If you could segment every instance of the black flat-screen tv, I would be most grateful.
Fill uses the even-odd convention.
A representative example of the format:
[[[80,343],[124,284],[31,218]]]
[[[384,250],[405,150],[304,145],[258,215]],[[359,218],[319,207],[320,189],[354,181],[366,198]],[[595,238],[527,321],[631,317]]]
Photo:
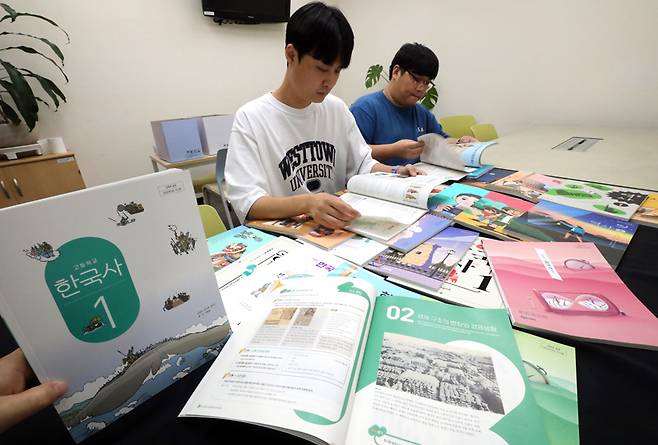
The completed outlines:
[[[290,0],[202,0],[203,15],[213,17],[217,20],[228,20],[247,23],[270,23],[287,22],[290,17]]]

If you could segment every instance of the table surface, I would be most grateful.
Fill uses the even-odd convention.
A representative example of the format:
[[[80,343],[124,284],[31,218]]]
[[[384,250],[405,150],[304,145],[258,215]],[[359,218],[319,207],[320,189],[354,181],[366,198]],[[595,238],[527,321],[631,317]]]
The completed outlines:
[[[587,127],[536,127],[498,138],[497,143],[484,151],[480,162],[505,168],[540,173],[553,176],[593,181],[643,189],[658,190],[658,128],[609,128]],[[560,150],[552,149],[572,137],[590,137],[603,139],[584,152]]]
[[[658,352],[580,341],[568,338],[544,335],[548,338],[576,347],[580,438],[581,445],[618,443],[639,444],[658,444],[658,425],[653,418],[658,410]],[[145,443],[172,444],[186,443],[201,444],[234,443],[236,437],[248,437],[250,442],[304,444],[308,442],[281,432],[248,424],[214,419],[180,419],[177,415],[210,366],[206,364],[136,408],[130,413],[83,442],[87,444],[141,444]],[[658,314],[658,261],[654,260],[658,248],[658,229],[640,227],[633,239],[617,271],[623,280],[654,314]],[[50,407],[6,432],[0,439],[2,445],[31,443],[68,444],[74,443],[54,410]],[[0,357],[14,349],[16,344],[0,319]],[[530,437],[527,444],[533,444]]]

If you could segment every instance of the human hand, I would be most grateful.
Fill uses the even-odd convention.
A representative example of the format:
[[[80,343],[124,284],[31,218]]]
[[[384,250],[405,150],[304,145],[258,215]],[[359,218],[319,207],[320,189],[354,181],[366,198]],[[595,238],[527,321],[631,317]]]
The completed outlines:
[[[407,164],[407,165],[399,167],[397,170],[397,174],[404,176],[409,176],[426,175],[426,172],[421,169],[415,167],[415,166],[411,164]]]
[[[392,144],[394,149],[395,156],[400,158],[409,159],[415,159],[419,157],[422,152],[424,148],[424,141],[419,141],[404,139],[396,142]]]
[[[51,381],[26,390],[27,381],[32,377],[33,373],[27,362],[23,353],[20,349],[16,350],[0,359],[0,434],[15,424],[36,413],[59,399],[67,391],[67,384],[62,381]]]
[[[352,221],[361,215],[348,204],[336,196],[326,193],[319,193],[310,195],[311,200],[308,213],[313,217],[314,221],[330,229],[339,229],[348,225]]]
[[[468,144],[480,142],[479,140],[474,137],[466,135],[464,136],[462,136],[456,140],[456,143],[459,144]]]

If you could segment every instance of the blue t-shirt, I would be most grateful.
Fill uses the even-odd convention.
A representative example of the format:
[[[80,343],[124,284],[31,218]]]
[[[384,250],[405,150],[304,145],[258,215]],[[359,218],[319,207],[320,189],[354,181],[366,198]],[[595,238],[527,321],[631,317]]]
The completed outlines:
[[[420,103],[416,103],[413,107],[397,107],[387,99],[382,90],[361,97],[353,103],[350,109],[365,140],[369,144],[373,145],[390,144],[403,139],[417,140],[419,136],[429,133],[436,133],[448,137],[434,115]],[[382,162],[389,165],[403,165],[418,162],[419,159],[392,158]]]

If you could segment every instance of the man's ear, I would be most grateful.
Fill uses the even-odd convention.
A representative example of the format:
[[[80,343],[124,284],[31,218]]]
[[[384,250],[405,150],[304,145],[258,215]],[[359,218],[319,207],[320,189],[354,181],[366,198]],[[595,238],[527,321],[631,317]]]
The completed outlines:
[[[299,62],[298,57],[298,53],[296,49],[293,44],[289,43],[291,44],[287,44],[284,51],[286,59],[287,65],[289,65],[293,62],[295,61]]]
[[[399,65],[395,64],[393,68],[391,74],[391,79],[389,80],[397,80],[403,73],[402,74],[402,69]]]

